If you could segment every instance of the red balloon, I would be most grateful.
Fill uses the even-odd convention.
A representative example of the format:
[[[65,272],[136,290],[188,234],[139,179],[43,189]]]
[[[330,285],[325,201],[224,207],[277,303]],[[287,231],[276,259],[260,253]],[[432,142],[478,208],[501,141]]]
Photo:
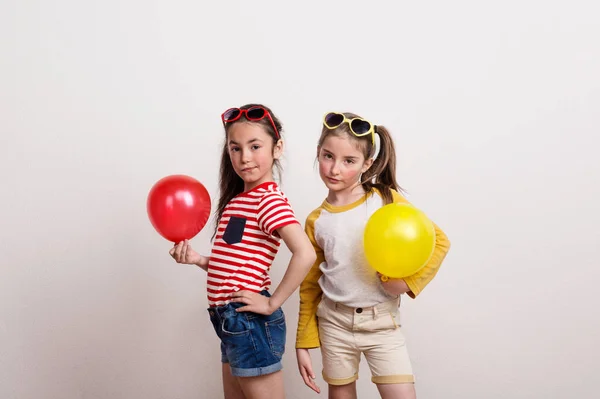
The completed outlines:
[[[211,205],[210,195],[204,186],[194,178],[184,175],[171,175],[161,179],[151,188],[147,200],[147,212],[151,223],[158,233],[171,242],[177,243],[183,240],[192,238],[200,232],[205,225],[210,215]]]

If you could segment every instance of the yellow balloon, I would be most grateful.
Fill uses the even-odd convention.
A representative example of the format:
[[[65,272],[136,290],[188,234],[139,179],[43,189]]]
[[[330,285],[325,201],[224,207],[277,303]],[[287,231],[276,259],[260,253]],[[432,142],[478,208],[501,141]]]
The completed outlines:
[[[424,267],[431,257],[435,246],[435,230],[433,224],[422,211],[409,204],[393,203],[384,206],[374,212],[367,222],[364,233],[364,249],[367,260],[372,267],[383,275],[393,278],[403,278],[414,274]]]

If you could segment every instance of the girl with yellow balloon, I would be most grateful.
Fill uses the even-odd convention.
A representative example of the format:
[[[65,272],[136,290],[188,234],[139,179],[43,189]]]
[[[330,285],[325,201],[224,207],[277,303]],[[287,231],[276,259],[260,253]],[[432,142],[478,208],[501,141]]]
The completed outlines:
[[[393,139],[384,126],[376,126],[354,114],[331,112],[325,115],[317,150],[320,177],[328,189],[327,199],[307,217],[305,230],[316,251],[317,259],[300,288],[300,308],[296,344],[296,352],[299,370],[306,385],[318,393],[309,350],[320,346],[323,366],[322,375],[328,384],[329,398],[356,397],[356,382],[361,354],[365,357],[371,370],[372,378],[383,398],[415,398],[413,371],[398,316],[401,295],[406,294],[413,298],[420,294],[436,274],[449,248],[449,241],[443,232],[399,193],[400,188],[396,181],[396,157]]]

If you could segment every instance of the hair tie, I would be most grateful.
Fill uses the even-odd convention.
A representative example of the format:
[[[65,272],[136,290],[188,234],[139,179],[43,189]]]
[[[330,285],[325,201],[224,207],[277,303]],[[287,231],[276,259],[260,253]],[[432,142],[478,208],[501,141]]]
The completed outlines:
[[[381,146],[381,138],[379,134],[378,133],[374,133],[374,142],[375,140],[374,147],[374,153],[372,157],[370,158],[374,161],[377,157],[379,154]]]

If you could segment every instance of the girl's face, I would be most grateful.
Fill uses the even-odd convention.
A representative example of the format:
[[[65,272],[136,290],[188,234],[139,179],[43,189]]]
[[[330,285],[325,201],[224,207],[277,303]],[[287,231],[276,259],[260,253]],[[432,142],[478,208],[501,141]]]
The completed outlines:
[[[356,141],[345,136],[341,137],[330,135],[325,138],[322,145],[318,149],[319,174],[321,178],[329,190],[335,192],[339,193],[346,190],[351,190],[359,184],[360,177],[372,164],[371,158],[365,161],[365,157],[358,147]]]
[[[244,191],[248,191],[265,182],[273,180],[272,170],[273,164],[275,159],[279,159],[282,153],[283,144],[280,139],[273,147],[273,139],[264,129],[260,124],[248,122],[239,122],[232,125],[228,130],[227,141],[228,152],[234,169],[237,175],[241,177],[245,184]]]

